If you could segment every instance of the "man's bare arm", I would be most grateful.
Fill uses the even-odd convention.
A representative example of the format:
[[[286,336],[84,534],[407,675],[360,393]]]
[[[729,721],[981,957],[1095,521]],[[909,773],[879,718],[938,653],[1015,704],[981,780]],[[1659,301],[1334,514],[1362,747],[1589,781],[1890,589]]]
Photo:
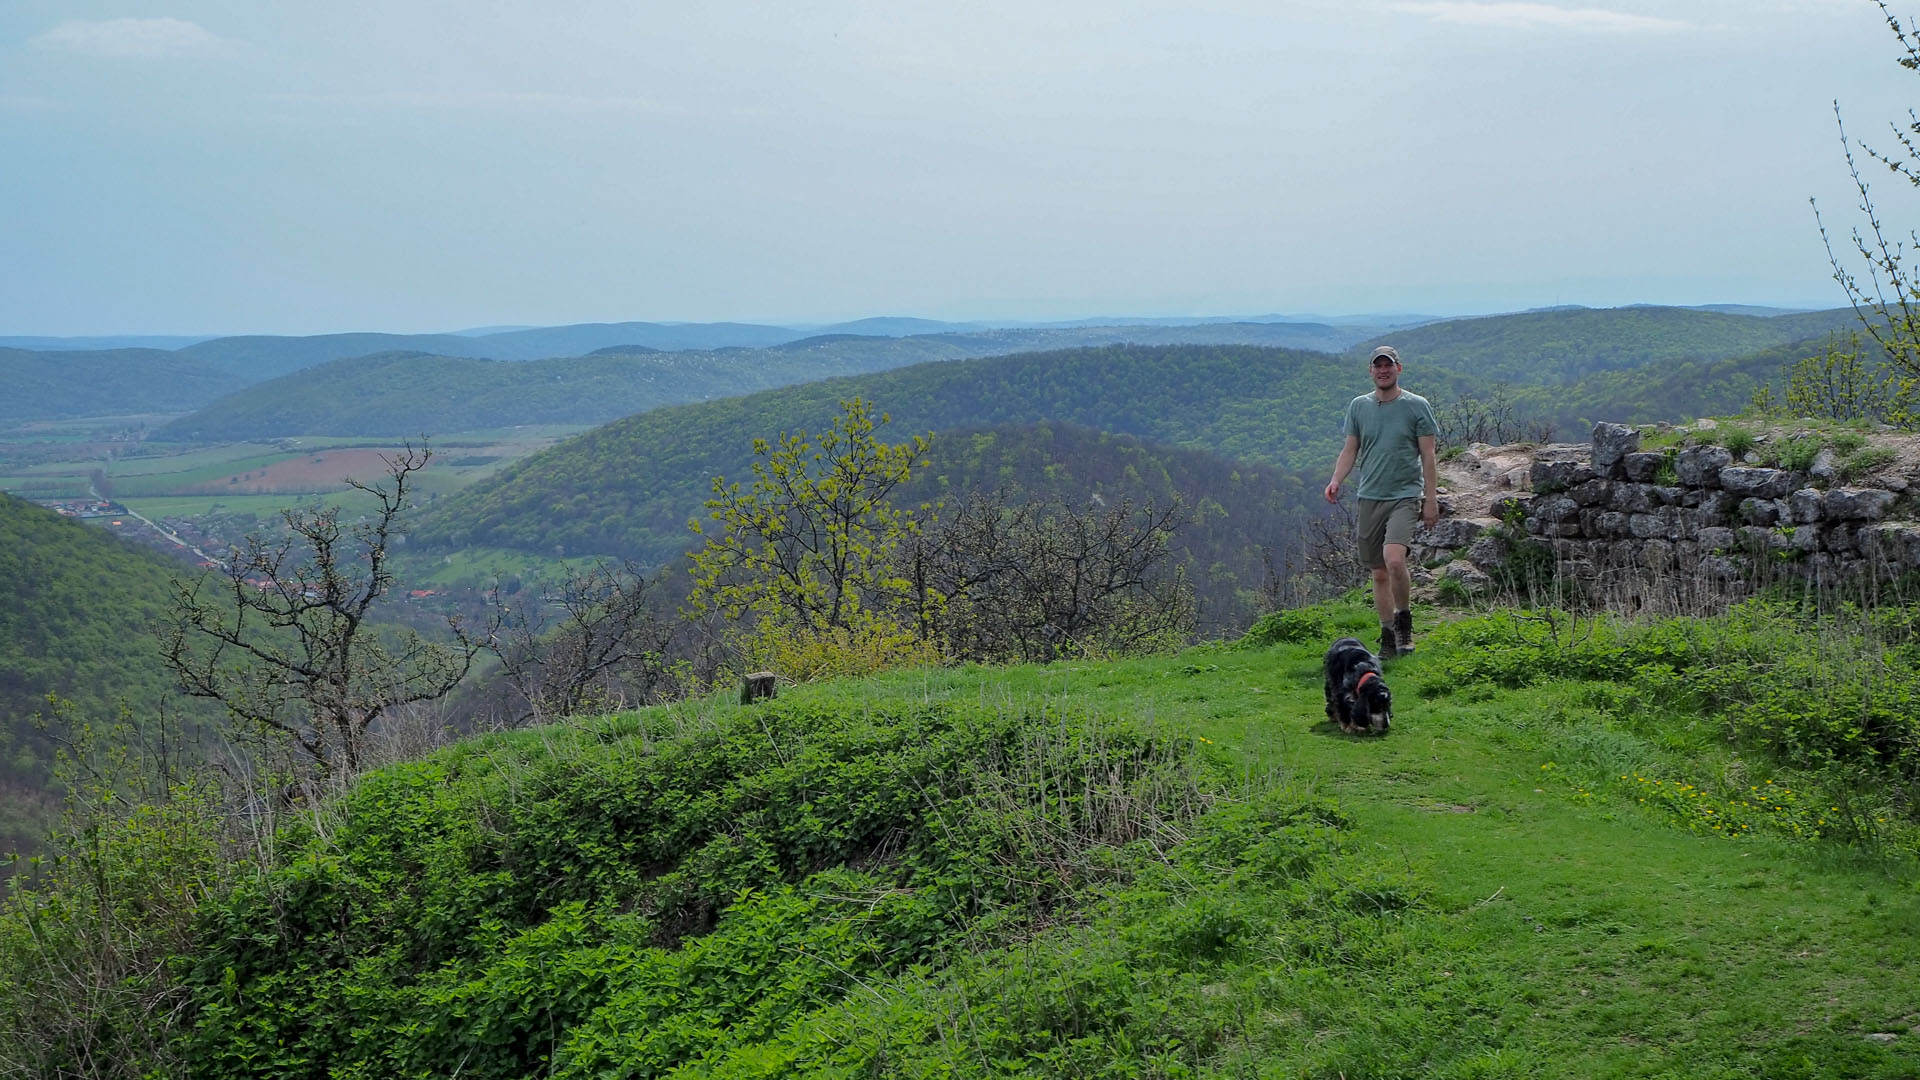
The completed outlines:
[[[1439,519],[1437,458],[1436,454],[1437,436],[1428,435],[1417,438],[1423,473],[1423,498],[1422,521],[1431,528]]]
[[[1358,455],[1359,439],[1357,435],[1348,435],[1336,462],[1331,480],[1324,491],[1328,503],[1337,502],[1341,484],[1350,472]]]

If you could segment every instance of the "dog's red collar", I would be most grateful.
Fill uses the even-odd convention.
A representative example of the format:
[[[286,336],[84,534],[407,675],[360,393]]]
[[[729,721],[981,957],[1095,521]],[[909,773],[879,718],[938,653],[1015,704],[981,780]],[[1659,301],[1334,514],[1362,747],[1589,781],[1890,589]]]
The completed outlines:
[[[1378,673],[1373,671],[1367,671],[1362,674],[1355,684],[1354,691],[1356,694],[1363,687],[1368,679],[1379,677]]]

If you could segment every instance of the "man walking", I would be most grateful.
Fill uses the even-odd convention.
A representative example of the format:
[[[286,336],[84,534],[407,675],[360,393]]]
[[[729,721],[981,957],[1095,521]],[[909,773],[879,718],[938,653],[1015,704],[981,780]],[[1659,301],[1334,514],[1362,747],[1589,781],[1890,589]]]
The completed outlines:
[[[1374,604],[1381,622],[1381,657],[1387,660],[1412,651],[1411,580],[1406,560],[1418,519],[1430,527],[1438,520],[1436,440],[1438,426],[1428,400],[1400,388],[1401,361],[1392,346],[1374,348],[1368,364],[1374,392],[1352,399],[1345,418],[1345,442],[1324,495],[1330,504],[1337,502],[1342,483],[1358,463],[1357,553],[1360,563],[1372,572]]]

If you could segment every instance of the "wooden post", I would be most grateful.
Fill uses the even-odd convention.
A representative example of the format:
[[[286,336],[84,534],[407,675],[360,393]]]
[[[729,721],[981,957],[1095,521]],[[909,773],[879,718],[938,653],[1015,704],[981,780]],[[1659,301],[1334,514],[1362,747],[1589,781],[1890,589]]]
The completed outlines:
[[[777,674],[770,671],[749,673],[744,677],[741,695],[741,704],[746,705],[762,699],[771,699],[777,696]]]

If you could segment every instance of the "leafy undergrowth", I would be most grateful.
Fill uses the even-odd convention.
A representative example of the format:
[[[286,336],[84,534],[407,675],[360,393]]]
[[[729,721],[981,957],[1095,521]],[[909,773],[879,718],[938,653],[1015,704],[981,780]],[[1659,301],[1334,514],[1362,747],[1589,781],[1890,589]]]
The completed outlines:
[[[1906,1077],[1920,1072],[1920,918],[1901,731],[1875,703],[1900,691],[1898,626],[1839,629],[1775,611],[1649,626],[1481,615],[1424,634],[1419,652],[1390,666],[1395,729],[1385,738],[1346,737],[1321,714],[1320,638],[1369,629],[1371,611],[1341,604],[1271,622],[1261,642],[1165,657],[1004,669],[913,670],[795,688],[750,708],[715,699],[470,742],[364,779],[344,801],[282,837],[273,870],[246,874],[201,906],[194,947],[175,964],[174,1042],[146,1063],[155,1075],[298,1077]],[[1848,649],[1873,653],[1869,693],[1850,698],[1815,660]],[[19,911],[0,916],[0,948],[24,949]]]

